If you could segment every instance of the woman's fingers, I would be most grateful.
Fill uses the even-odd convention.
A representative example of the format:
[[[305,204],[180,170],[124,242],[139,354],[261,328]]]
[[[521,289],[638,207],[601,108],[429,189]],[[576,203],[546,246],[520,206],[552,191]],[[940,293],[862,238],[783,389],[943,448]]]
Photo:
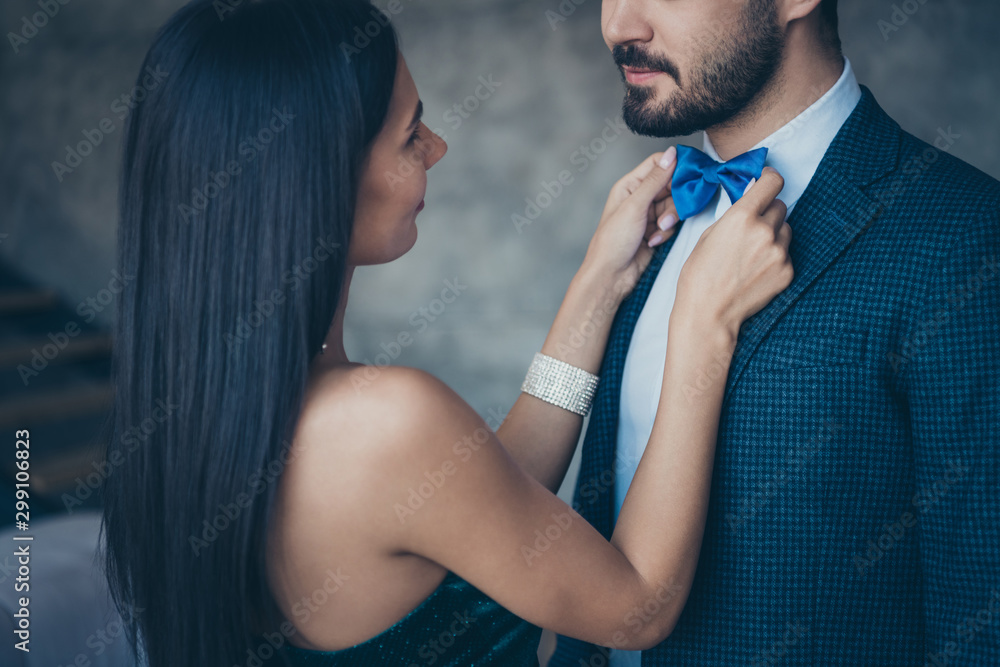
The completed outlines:
[[[787,217],[787,206],[781,199],[774,199],[771,204],[767,207],[763,216],[773,227],[777,236]]]
[[[679,220],[673,198],[669,197],[665,199],[654,203],[650,210],[649,217],[650,222],[657,225],[661,230],[666,231],[676,225]]]
[[[792,235],[792,230],[789,224],[786,221],[779,229],[777,237],[777,241],[787,252],[789,248]]]
[[[586,261],[592,266],[610,269],[613,274],[622,274],[635,278],[637,268],[640,273],[652,256],[652,248],[660,244],[673,233],[669,231],[676,214],[670,194],[670,183],[676,164],[676,148],[661,154],[653,154],[614,186],[603,215],[589,247]]]
[[[648,224],[644,234],[643,239],[647,247],[653,248],[662,243],[664,239],[662,233],[655,224]]]
[[[759,216],[763,216],[776,200],[778,195],[784,187],[784,179],[777,171],[769,167],[765,167],[760,177],[747,191],[734,206],[748,207]],[[780,221],[784,221],[783,215]]]
[[[620,212],[629,217],[638,217],[644,220],[648,215],[649,210],[653,205],[655,199],[662,190],[668,186],[675,170],[676,159],[665,168],[660,164],[656,164],[645,178],[620,206]]]
[[[676,226],[679,221],[672,198],[660,204],[654,205],[650,211],[649,229],[646,237],[649,247],[654,248],[666,241],[676,232]]]
[[[630,196],[634,194],[656,167],[665,168],[672,168],[676,161],[676,148],[672,146],[664,152],[651,155],[616,183],[612,190],[606,211],[613,210],[619,206]],[[666,185],[655,199],[660,201],[669,195],[669,185]]]

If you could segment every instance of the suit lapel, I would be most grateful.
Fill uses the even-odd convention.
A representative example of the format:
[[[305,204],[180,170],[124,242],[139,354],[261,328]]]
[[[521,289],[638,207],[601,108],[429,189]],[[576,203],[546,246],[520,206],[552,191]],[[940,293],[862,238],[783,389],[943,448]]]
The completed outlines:
[[[764,308],[743,323],[732,362],[725,395],[726,402],[734,390],[754,352],[783,315],[812,283],[848,248],[863,231],[877,222],[885,207],[865,193],[864,188],[894,167],[899,144],[899,128],[878,106],[868,89],[862,85],[862,99],[831,145],[812,180],[787,221],[793,230],[789,251],[796,272],[792,284]]]

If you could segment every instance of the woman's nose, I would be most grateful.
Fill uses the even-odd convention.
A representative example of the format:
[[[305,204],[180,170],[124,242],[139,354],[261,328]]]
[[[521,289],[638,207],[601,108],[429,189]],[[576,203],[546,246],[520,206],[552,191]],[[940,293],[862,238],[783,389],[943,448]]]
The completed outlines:
[[[431,132],[432,136],[432,145],[426,155],[425,160],[425,168],[429,170],[431,168],[444,157],[448,150],[448,146],[444,139],[443,139],[435,133]]]

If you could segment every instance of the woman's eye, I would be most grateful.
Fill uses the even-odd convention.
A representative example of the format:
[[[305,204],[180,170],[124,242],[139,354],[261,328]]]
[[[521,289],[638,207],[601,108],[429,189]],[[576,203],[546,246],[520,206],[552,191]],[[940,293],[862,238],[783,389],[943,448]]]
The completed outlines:
[[[421,127],[419,124],[410,137],[407,145],[410,146],[414,145],[418,140],[420,136],[420,131]]]

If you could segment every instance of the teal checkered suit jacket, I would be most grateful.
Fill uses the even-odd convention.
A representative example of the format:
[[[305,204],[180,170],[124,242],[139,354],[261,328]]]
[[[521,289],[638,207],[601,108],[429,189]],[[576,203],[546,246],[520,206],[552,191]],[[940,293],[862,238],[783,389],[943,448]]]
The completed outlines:
[[[902,131],[863,85],[862,99],[831,145],[788,221],[793,230],[790,252],[796,272],[793,284],[743,325],[725,389],[707,527],[693,589],[673,634],[643,656],[643,666],[794,665],[1000,666],[1000,183],[949,154],[956,136],[945,129],[931,146]],[[673,240],[660,247],[637,287],[616,315],[585,443],[573,507],[607,537],[612,534],[617,423],[623,367],[633,328]],[[606,650],[561,636],[553,667],[606,666]],[[641,615],[622,620],[625,633]],[[671,522],[671,507],[662,507],[662,521]]]

